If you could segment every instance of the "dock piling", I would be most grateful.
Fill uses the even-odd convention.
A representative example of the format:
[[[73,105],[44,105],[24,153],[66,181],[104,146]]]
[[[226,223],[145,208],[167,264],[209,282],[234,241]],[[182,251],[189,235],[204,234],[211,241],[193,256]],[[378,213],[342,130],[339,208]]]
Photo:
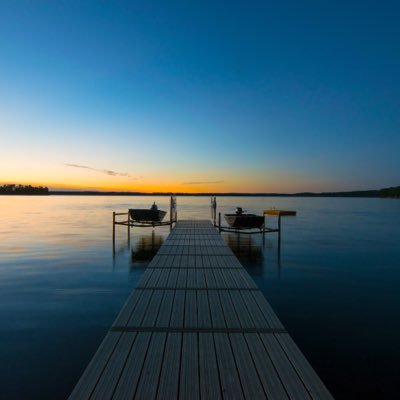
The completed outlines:
[[[113,254],[115,254],[115,214],[117,213],[113,212],[113,229],[112,234],[113,250]]]
[[[127,223],[128,229],[128,247],[130,243],[130,233],[131,223],[131,219],[129,209],[128,212],[128,225]]]

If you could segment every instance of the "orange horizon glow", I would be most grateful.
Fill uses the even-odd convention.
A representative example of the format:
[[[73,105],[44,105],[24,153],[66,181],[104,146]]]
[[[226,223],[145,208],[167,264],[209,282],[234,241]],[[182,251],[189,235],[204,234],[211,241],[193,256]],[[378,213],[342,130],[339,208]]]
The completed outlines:
[[[185,193],[189,194],[216,193],[279,193],[286,194],[305,191],[301,185],[291,185],[293,190],[289,190],[284,186],[293,182],[290,178],[282,182],[273,182],[269,185],[262,186],[253,179],[248,179],[248,182],[226,182],[215,184],[196,184],[190,185],[177,182],[154,183],[149,181],[148,183],[142,182],[139,184],[134,184],[118,182],[113,183],[98,181],[94,184],[94,182],[70,182],[50,181],[28,180],[8,180],[0,183],[1,185],[6,184],[16,184],[48,187],[50,191],[87,191],[110,192],[138,192],[147,194],[158,193]],[[323,184],[316,190],[325,191]]]
[[[89,186],[77,183],[75,184],[56,183],[56,182],[45,183],[33,181],[17,182],[3,182],[2,184],[16,184],[48,187],[50,191],[61,191],[65,190],[111,192],[130,192],[134,193],[136,192],[152,194],[153,193],[186,193],[190,194],[195,193],[227,193],[231,192],[238,193],[265,193],[255,189],[248,191],[239,190],[230,185],[220,185],[226,188],[223,190],[215,190],[215,187],[203,185],[190,185],[168,184],[162,184],[156,185],[144,184],[133,187],[130,185],[109,185],[101,184]]]
[[[102,163],[93,163],[95,167],[80,166],[71,164],[73,167],[47,160],[37,160],[29,162],[16,162],[10,158],[8,165],[8,171],[3,168],[3,176],[0,176],[0,184],[19,184],[48,187],[52,191],[60,190],[79,191],[98,191],[156,193],[186,193],[190,194],[201,193],[278,193],[286,194],[304,192],[308,191],[315,192],[347,190],[332,179],[328,179],[318,176],[310,176],[297,172],[269,167],[264,168],[219,166],[215,168],[208,166],[190,165],[183,167],[167,164],[163,167],[161,163],[131,165],[113,165],[110,170],[99,167]]]

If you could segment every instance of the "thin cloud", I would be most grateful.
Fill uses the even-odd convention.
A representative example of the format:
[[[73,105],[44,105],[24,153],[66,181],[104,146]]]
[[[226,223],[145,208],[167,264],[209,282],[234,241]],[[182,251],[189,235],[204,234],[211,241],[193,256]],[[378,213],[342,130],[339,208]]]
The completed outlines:
[[[94,168],[89,166],[76,164],[69,163],[65,163],[66,166],[76,168],[85,169],[93,171],[98,172],[111,176],[119,176],[128,177],[132,179],[139,179],[127,173],[123,172],[119,172],[111,170]]]
[[[191,182],[183,182],[182,185],[196,185],[213,184],[220,184],[225,182],[223,181],[195,181]]]

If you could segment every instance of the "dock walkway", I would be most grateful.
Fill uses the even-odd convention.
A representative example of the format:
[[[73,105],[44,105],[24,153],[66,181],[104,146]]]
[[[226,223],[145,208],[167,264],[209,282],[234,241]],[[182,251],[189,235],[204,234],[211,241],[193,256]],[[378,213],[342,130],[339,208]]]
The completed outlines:
[[[70,399],[262,399],[332,399],[331,395],[293,341],[256,285],[218,233],[209,221],[182,220],[178,222],[148,267],[109,331],[71,395]]]

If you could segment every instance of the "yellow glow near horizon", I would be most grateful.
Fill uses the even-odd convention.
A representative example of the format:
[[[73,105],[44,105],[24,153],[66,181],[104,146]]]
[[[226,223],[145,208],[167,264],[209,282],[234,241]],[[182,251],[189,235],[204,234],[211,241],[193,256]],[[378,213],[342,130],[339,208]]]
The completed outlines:
[[[47,186],[51,190],[79,190],[141,192],[147,193],[158,192],[189,193],[224,193],[228,192],[247,193],[290,193],[311,190],[326,190],[326,181],[302,175],[279,171],[274,171],[269,168],[259,169],[239,166],[228,168],[224,166],[215,167],[207,166],[203,168],[196,165],[190,165],[186,168],[173,164],[153,163],[121,164],[115,167],[116,163],[112,163],[114,170],[109,170],[98,167],[98,163],[89,163],[90,166],[75,164],[63,164],[50,159],[29,159],[22,158],[3,159],[4,165],[1,169],[0,184],[14,183],[19,184],[29,184],[35,186]]]
[[[213,181],[212,177],[208,178],[190,180],[182,178],[173,178],[165,176],[144,178],[139,180],[132,180],[122,177],[109,176],[101,177],[86,176],[83,174],[79,177],[73,176],[45,178],[39,179],[32,176],[28,178],[21,176],[15,176],[14,180],[9,177],[1,181],[0,184],[29,184],[33,186],[47,186],[51,190],[81,190],[135,192],[142,192],[146,193],[159,192],[188,193],[224,193],[228,192],[247,193],[270,193],[274,192],[283,193],[289,193],[295,191],[301,191],[310,183],[304,178],[300,180],[296,177],[282,176],[276,174],[263,177],[255,175],[249,176],[227,176],[224,180],[218,181]],[[323,190],[323,184],[320,189]]]

